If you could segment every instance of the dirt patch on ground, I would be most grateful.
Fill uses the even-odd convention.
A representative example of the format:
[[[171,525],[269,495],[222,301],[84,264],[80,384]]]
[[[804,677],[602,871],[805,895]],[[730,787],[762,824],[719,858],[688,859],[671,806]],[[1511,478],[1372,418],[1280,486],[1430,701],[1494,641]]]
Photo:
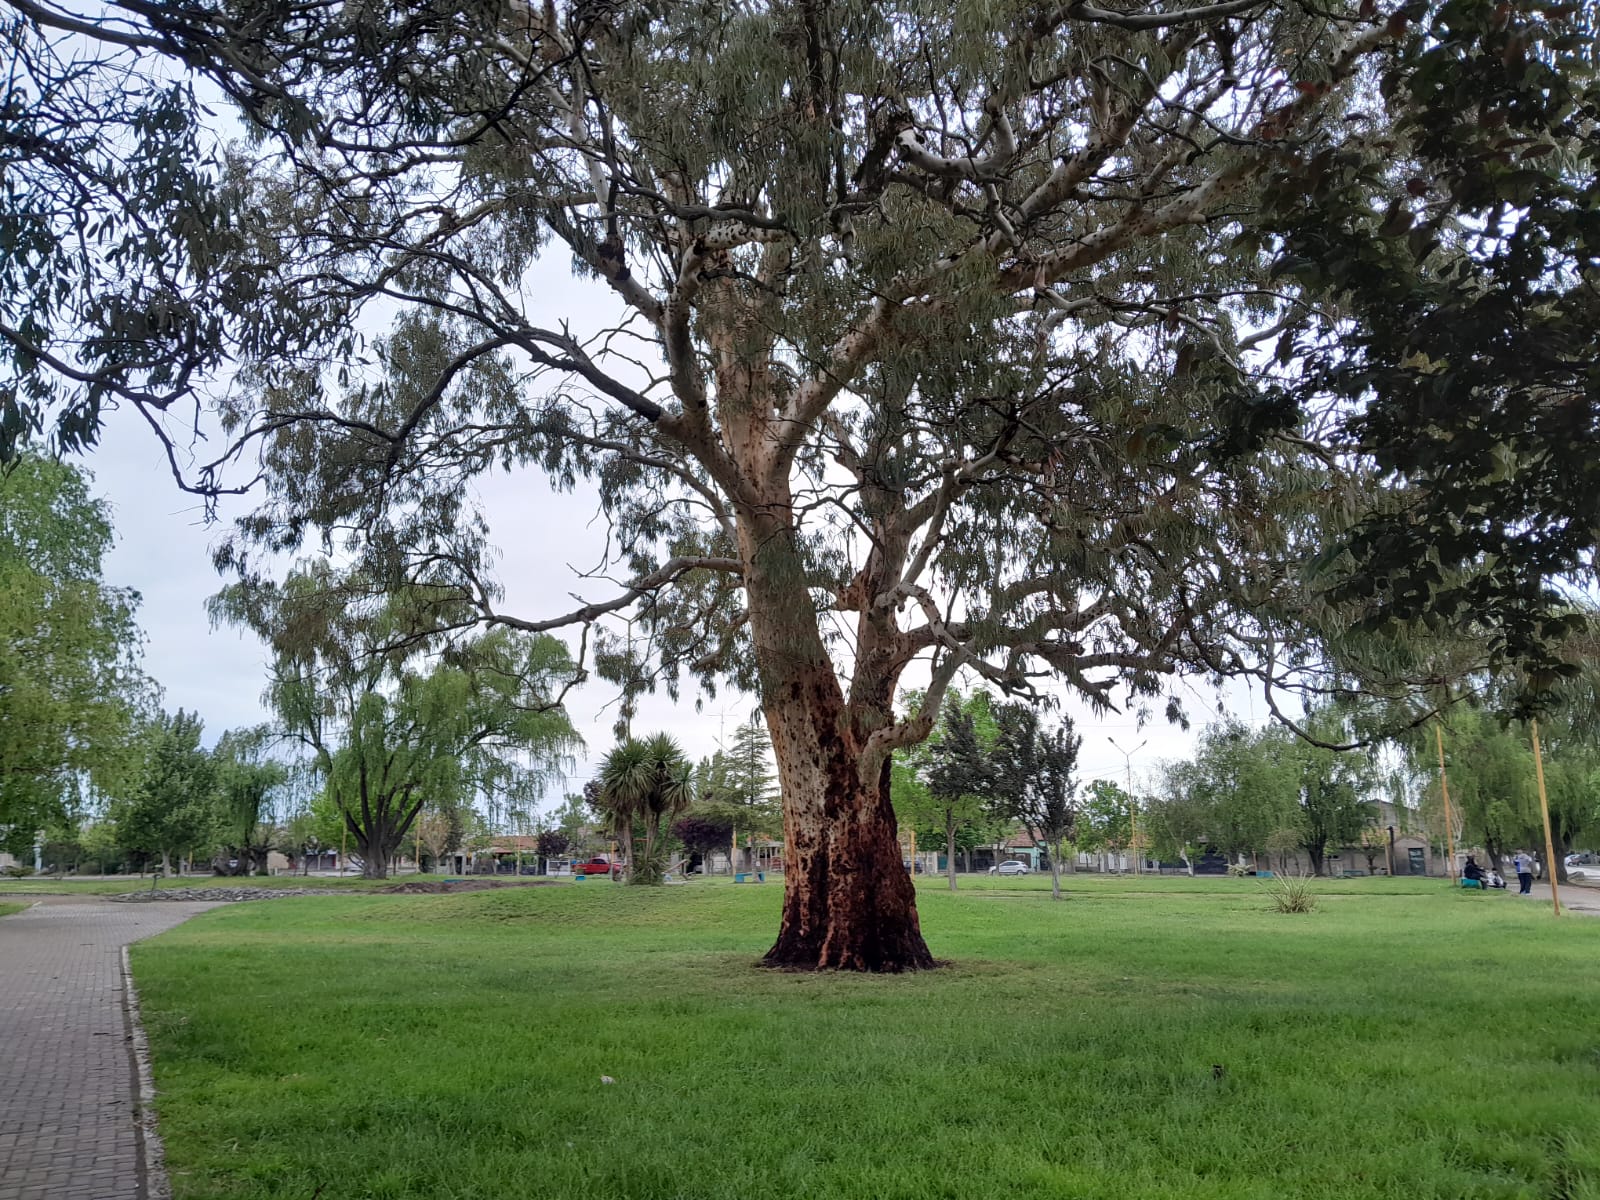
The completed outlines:
[[[413,880],[387,887],[373,890],[386,894],[442,894],[477,891],[498,888],[557,886],[566,881],[554,879],[505,880],[489,879],[466,879],[462,880]]]

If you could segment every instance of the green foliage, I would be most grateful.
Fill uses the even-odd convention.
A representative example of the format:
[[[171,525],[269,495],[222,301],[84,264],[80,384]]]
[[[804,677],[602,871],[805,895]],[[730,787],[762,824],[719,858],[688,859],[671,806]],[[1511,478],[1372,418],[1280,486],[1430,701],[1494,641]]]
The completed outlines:
[[[193,403],[195,384],[221,364],[226,343],[254,342],[263,350],[271,338],[263,324],[234,321],[258,292],[258,271],[223,261],[242,236],[241,194],[222,185],[191,80],[181,72],[150,70],[152,55],[175,45],[156,34],[140,37],[124,25],[117,39],[86,38],[75,13],[62,28],[46,5],[24,11],[9,5],[0,11],[0,54],[8,65],[0,87],[0,463],[10,463],[36,439],[69,453],[95,445],[105,408],[121,403],[143,408],[154,422],[175,405]]]
[[[209,857],[218,834],[218,762],[202,745],[203,723],[198,715],[180,710],[175,714],[159,713],[145,725],[140,738],[141,761],[135,778],[123,794],[112,799],[108,814],[114,828],[114,845],[145,863],[156,859],[169,873],[175,859],[194,856]]]
[[[736,726],[731,745],[722,747],[695,767],[693,811],[704,819],[744,833],[769,836],[781,832],[782,820],[780,797],[773,768],[771,742],[764,723],[758,716]],[[730,838],[723,838],[722,846],[730,845]]]
[[[665,826],[688,809],[695,795],[694,770],[675,741],[663,732],[644,739],[629,739],[610,751],[601,762],[594,803],[605,815],[615,838],[630,850],[628,882],[655,886],[663,883],[665,844],[662,837]]]
[[[1236,722],[1210,727],[1200,738],[1194,759],[1166,765],[1162,796],[1153,804],[1148,821],[1159,847],[1190,855],[1202,841],[1231,861],[1249,855],[1305,850],[1317,875],[1323,873],[1327,854],[1358,843],[1376,816],[1369,796],[1378,783],[1369,757],[1360,751],[1333,751],[1281,728],[1250,729]],[[1350,713],[1340,707],[1312,709],[1304,721],[1307,735],[1336,745],[1348,740]]]
[[[1484,709],[1458,704],[1446,714],[1442,732],[1458,846],[1483,846],[1494,863],[1521,849],[1538,851],[1543,859],[1544,831],[1539,805],[1530,729],[1526,723],[1499,718]],[[1600,829],[1600,748],[1593,740],[1588,714],[1575,711],[1576,722],[1559,713],[1540,722],[1549,809],[1558,870],[1563,873],[1566,852]],[[1431,829],[1444,830],[1434,731],[1431,725],[1406,741],[1414,773],[1428,781],[1423,808]]]
[[[1194,759],[1167,766],[1163,797],[1157,807],[1157,827],[1183,832],[1192,846],[1204,835],[1208,846],[1230,859],[1263,849],[1274,829],[1302,826],[1296,798],[1298,784],[1295,768],[1284,756],[1289,741],[1278,733],[1252,730],[1235,723],[1210,727],[1200,737]]]
[[[1300,813],[1301,846],[1307,851],[1315,874],[1323,874],[1327,851],[1356,844],[1376,815],[1375,805],[1367,798],[1377,784],[1369,756],[1361,751],[1334,751],[1308,740],[1281,737],[1283,759],[1295,771]],[[1349,741],[1349,712],[1334,705],[1308,712],[1304,728],[1324,742],[1337,744]]]
[[[531,811],[554,770],[578,740],[553,691],[573,670],[564,647],[553,638],[501,628],[451,641],[443,639],[451,611],[423,588],[386,594],[358,574],[339,574],[325,562],[314,562],[291,574],[282,586],[256,583],[237,584],[213,599],[214,616],[253,628],[274,647],[274,676],[268,695],[286,733],[309,750],[330,799],[364,860],[364,874],[381,879],[420,812],[430,803],[443,812],[476,800]]]
[[[64,464],[30,456],[0,474],[0,846],[19,853],[29,850],[37,833],[80,807],[79,786],[86,781],[106,791],[120,787],[137,760],[134,729],[154,687],[137,669],[140,635],[134,622],[137,594],[104,583],[101,564],[114,535],[106,505],[90,496],[88,476]]]
[[[1135,798],[1117,784],[1103,779],[1097,779],[1089,782],[1079,815],[1076,842],[1080,849],[1091,852],[1106,850],[1118,851],[1129,846],[1132,835]]]
[[[965,695],[953,689],[947,695],[940,719],[927,740],[895,753],[891,763],[890,796],[899,825],[915,830],[920,845],[939,845],[946,855],[947,877],[954,890],[956,853],[992,843],[1002,823],[993,801],[995,772],[992,760],[999,734],[989,694],[980,689]],[[919,692],[906,697],[908,708],[919,709],[924,699]]]
[[[285,839],[272,802],[272,793],[282,789],[289,779],[289,769],[264,753],[274,737],[268,726],[225,733],[214,750],[217,795],[215,800],[218,831],[226,859],[238,862],[237,873],[267,875],[267,853]],[[298,849],[297,843],[287,843],[286,849]]]
[[[1410,620],[1479,637],[1497,661],[1521,662],[1529,670],[1516,701],[1523,707],[1548,701],[1552,682],[1573,669],[1559,652],[1566,633],[1587,621],[1552,585],[1593,569],[1600,513],[1600,303],[1594,285],[1600,242],[1600,156],[1591,125],[1600,97],[1594,6],[1541,3],[1510,7],[1483,0],[1449,0],[1417,8],[1417,35],[1400,40],[1362,111],[1388,158],[1353,155],[1324,135],[1285,159],[1269,192],[1269,221],[1283,232],[1278,268],[1336,296],[1343,321],[1324,330],[1304,329],[1302,399],[1328,392],[1350,405],[1349,432],[1405,501],[1381,505],[1363,517],[1329,560],[1340,594],[1365,604],[1362,626],[1373,630]]]
[[[1074,838],[1077,823],[1075,769],[1081,742],[1070,717],[1063,715],[1054,729],[1048,731],[1041,726],[1038,710],[1031,705],[1012,703],[1002,705],[994,712],[998,733],[995,756],[993,789],[998,812],[1020,824],[1049,849],[1054,895],[1059,899],[1059,876],[1064,843]]]

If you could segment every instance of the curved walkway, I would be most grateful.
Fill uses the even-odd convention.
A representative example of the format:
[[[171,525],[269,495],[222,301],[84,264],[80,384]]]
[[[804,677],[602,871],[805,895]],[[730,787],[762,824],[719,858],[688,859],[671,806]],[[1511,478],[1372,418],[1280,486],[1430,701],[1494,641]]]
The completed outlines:
[[[157,1200],[168,1195],[153,1137],[142,1124],[140,1060],[135,1047],[142,1044],[123,985],[123,947],[171,928],[216,903],[121,903],[86,897],[49,896],[25,911],[0,920],[0,1158],[0,1200]]]

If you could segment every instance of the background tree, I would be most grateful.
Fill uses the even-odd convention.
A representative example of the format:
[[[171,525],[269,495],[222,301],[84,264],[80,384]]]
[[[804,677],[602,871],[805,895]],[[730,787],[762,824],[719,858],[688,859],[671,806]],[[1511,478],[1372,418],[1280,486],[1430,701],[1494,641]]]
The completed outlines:
[[[1459,837],[1464,843],[1483,847],[1493,867],[1500,870],[1503,859],[1518,849],[1543,843],[1530,740],[1524,725],[1504,725],[1489,712],[1459,704],[1444,717],[1443,742],[1445,748],[1453,814],[1459,823]],[[1438,772],[1434,729],[1432,723],[1418,729],[1407,743],[1416,771],[1436,797]],[[1442,806],[1435,799],[1430,805],[1442,823]]]
[[[664,882],[664,827],[688,808],[694,797],[694,772],[677,743],[667,734],[657,734],[643,740],[629,739],[607,753],[600,766],[593,803],[605,814],[616,839],[629,850],[628,882],[656,886]]]
[[[29,456],[0,473],[0,848],[29,859],[36,835],[81,805],[80,785],[87,783],[106,791],[116,791],[138,765],[137,726],[155,691],[138,667],[141,636],[135,623],[136,593],[106,585],[101,568],[114,536],[107,506],[90,496],[88,476],[67,465]]]
[[[1293,771],[1298,802],[1301,843],[1311,861],[1314,875],[1325,874],[1328,852],[1359,843],[1361,832],[1375,820],[1376,808],[1368,796],[1375,783],[1369,757],[1361,751],[1334,751],[1273,729],[1267,739],[1287,761]],[[1331,706],[1308,714],[1306,727],[1326,741],[1348,741],[1343,731],[1347,713]]]
[[[713,813],[699,813],[691,810],[689,814],[674,822],[671,827],[671,833],[689,852],[701,856],[703,862],[708,866],[712,852],[730,847],[734,832],[733,821],[729,816]]]
[[[203,723],[197,715],[180,709],[174,714],[157,713],[145,726],[140,737],[141,758],[133,781],[108,807],[117,845],[145,862],[159,860],[163,872],[171,875],[175,862],[201,853],[209,859],[217,828],[218,763],[202,744]]]
[[[218,873],[268,875],[268,854],[285,840],[273,793],[281,791],[290,777],[287,767],[265,755],[273,736],[270,728],[264,727],[223,733],[213,752],[216,791],[214,811],[221,852],[212,860]]]
[[[758,717],[738,724],[730,746],[718,750],[696,768],[695,807],[700,814],[728,823],[729,834],[722,844],[732,847],[742,833],[747,842],[745,870],[756,870],[755,847],[756,837],[782,831],[781,803],[771,764],[771,741]]]
[[[1192,874],[1197,847],[1209,841],[1208,823],[1209,813],[1201,795],[1190,785],[1191,763],[1178,761],[1162,764],[1160,790],[1143,808],[1142,817],[1152,852],[1158,860],[1180,859]]]
[[[1296,802],[1296,769],[1285,756],[1293,738],[1282,731],[1252,730],[1236,722],[1209,727],[1201,736],[1191,762],[1169,774],[1169,785],[1179,786],[1187,802],[1198,809],[1209,847],[1233,861],[1262,851],[1274,830],[1302,828],[1302,815]]]
[[[999,735],[997,740],[994,789],[998,806],[1005,814],[1020,822],[1030,835],[1049,848],[1053,899],[1060,900],[1060,864],[1064,843],[1074,838],[1077,817],[1074,773],[1081,741],[1069,716],[1064,715],[1052,730],[1043,729],[1037,710],[1030,705],[1005,704],[994,713]]]
[[[600,847],[596,845],[595,827],[586,796],[581,794],[568,794],[553,815],[556,829],[567,837],[569,853],[579,859],[586,859]]]
[[[502,629],[456,640],[431,656],[440,613],[408,594],[384,595],[358,575],[336,573],[324,563],[311,563],[281,585],[241,583],[226,590],[212,601],[215,616],[251,627],[274,647],[275,663],[269,698],[287,733],[310,751],[362,861],[364,877],[382,879],[424,805],[452,806],[486,798],[530,808],[577,739],[554,692],[572,670],[563,646],[551,638]]]
[[[910,756],[907,765],[918,768],[917,781],[903,784],[901,800],[908,818],[934,824],[945,845],[949,889],[956,890],[955,854],[958,830],[971,827],[991,812],[997,779],[991,755],[997,735],[988,694],[979,690],[964,699],[958,692],[947,696],[936,739],[924,744],[921,754]]]
[[[454,810],[428,806],[416,818],[414,832],[425,860],[419,863],[419,870],[439,870],[438,865],[447,854],[462,844],[464,833],[463,822]]]
[[[1077,844],[1080,849],[1092,853],[1118,855],[1130,845],[1135,798],[1114,782],[1098,779],[1089,783],[1077,817]]]

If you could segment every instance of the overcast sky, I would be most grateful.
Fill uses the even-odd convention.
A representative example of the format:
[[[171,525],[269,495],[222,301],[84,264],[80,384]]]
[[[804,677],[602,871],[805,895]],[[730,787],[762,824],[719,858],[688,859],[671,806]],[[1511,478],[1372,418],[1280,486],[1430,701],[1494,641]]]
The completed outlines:
[[[129,413],[112,413],[101,446],[87,459],[99,493],[113,505],[118,542],[106,565],[106,580],[141,592],[140,622],[148,637],[144,666],[163,688],[165,707],[196,710],[205,722],[208,743],[224,730],[270,719],[261,703],[267,653],[253,635],[231,628],[211,629],[204,603],[223,583],[210,564],[210,549],[232,519],[250,509],[251,498],[223,500],[216,523],[208,525],[200,503],[176,488],[154,435]],[[591,601],[608,597],[606,584],[579,578],[579,572],[597,565],[606,533],[590,494],[555,494],[532,472],[496,474],[479,481],[478,492],[502,555],[499,572],[506,587],[505,612],[542,618],[574,608],[574,594]],[[1187,755],[1194,739],[1159,718],[1141,729],[1131,714],[1099,717],[1072,706],[1082,738],[1080,777],[1124,779],[1125,759],[1108,738],[1132,752],[1135,778],[1148,773],[1159,759]],[[664,695],[642,698],[634,732],[667,731],[695,758],[708,754],[756,707],[753,697],[724,691],[697,711],[692,693],[676,705]],[[547,809],[590,777],[594,763],[612,743],[616,696],[610,685],[595,681],[569,694],[569,711],[588,747],[567,785],[546,796]],[[550,298],[540,324],[569,319],[576,329],[604,322],[610,306],[591,286],[575,283],[563,268],[548,267],[532,294]],[[1177,685],[1197,728],[1216,717],[1217,698],[1207,687]],[[1237,687],[1227,693],[1234,714],[1253,723],[1261,705]]]

